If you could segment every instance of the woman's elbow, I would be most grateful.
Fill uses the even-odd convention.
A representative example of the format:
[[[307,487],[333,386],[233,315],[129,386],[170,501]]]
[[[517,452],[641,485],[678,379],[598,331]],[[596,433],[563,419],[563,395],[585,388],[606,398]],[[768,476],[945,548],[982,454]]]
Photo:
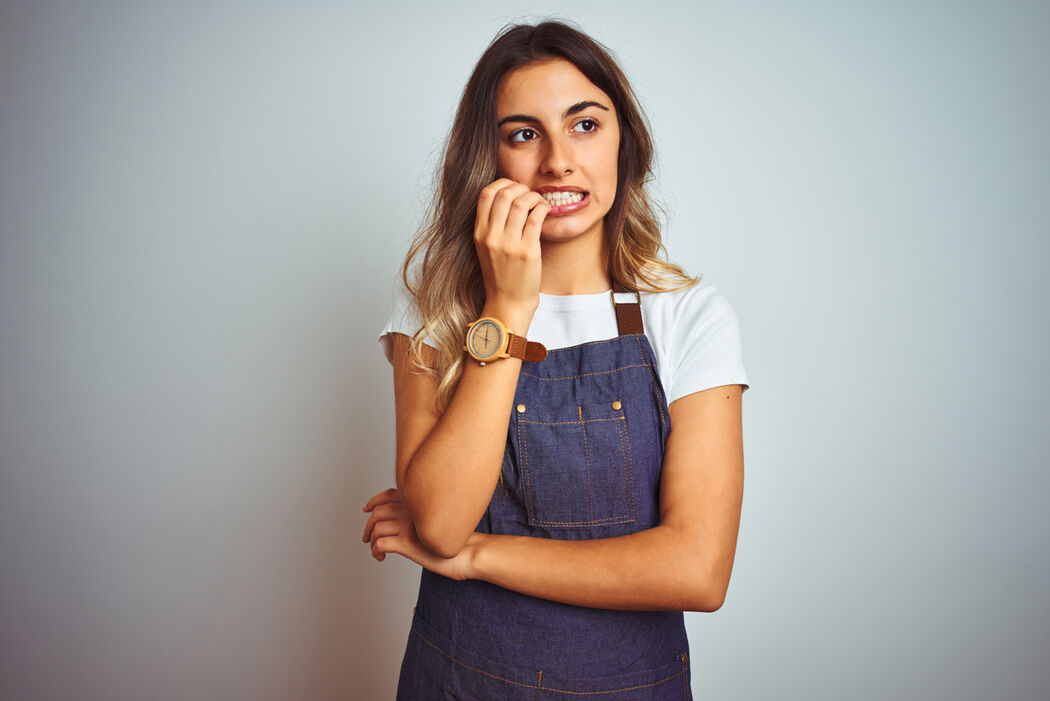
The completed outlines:
[[[723,567],[713,567],[706,563],[698,562],[696,567],[690,572],[685,610],[710,613],[719,610],[723,605],[727,596],[730,576],[730,572]]]
[[[432,519],[424,518],[414,524],[419,542],[433,554],[448,559],[456,557],[464,547],[472,531],[461,533],[456,529],[437,523]]]
[[[694,601],[695,608],[689,609],[698,612],[712,613],[720,609],[725,601],[727,590],[724,588],[714,590],[708,589],[698,595]]]
[[[685,611],[712,613],[720,609],[724,603],[726,596],[726,588],[719,589],[694,583],[684,595],[680,608]]]
[[[420,497],[398,484],[404,498],[404,502],[410,514],[416,537],[422,546],[435,555],[445,558],[452,558],[459,554],[474,529],[455,522],[454,518],[428,499]]]

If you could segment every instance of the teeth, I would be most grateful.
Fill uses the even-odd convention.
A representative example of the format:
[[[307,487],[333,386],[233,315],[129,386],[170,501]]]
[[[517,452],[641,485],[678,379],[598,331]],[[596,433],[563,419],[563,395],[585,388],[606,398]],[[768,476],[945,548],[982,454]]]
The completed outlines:
[[[580,192],[559,191],[557,192],[551,192],[543,193],[543,197],[553,206],[576,203],[581,202],[585,194]]]

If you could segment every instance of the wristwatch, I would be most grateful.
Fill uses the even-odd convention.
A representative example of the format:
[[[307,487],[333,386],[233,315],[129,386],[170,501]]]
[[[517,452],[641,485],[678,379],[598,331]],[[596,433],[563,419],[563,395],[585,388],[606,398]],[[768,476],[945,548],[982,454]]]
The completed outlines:
[[[482,365],[502,358],[515,357],[527,362],[539,362],[547,356],[547,349],[540,343],[528,341],[522,336],[517,335],[498,320],[491,317],[482,317],[468,326],[464,350]]]

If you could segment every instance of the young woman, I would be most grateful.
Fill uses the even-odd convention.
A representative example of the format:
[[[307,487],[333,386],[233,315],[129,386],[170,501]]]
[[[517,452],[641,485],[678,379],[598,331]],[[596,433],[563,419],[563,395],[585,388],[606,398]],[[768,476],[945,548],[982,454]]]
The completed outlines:
[[[425,568],[399,683],[398,699],[673,699],[691,698],[683,610],[716,611],[724,602],[734,557],[743,487],[741,396],[747,385],[735,314],[720,293],[661,259],[660,232],[645,190],[652,159],[652,142],[630,86],[607,51],[586,35],[559,22],[506,28],[485,51],[465,88],[446,147],[439,186],[426,225],[408,253],[403,272],[407,288],[381,338],[394,370],[397,435],[396,488],[376,495],[363,508],[371,513],[363,536],[377,561],[394,552]]]

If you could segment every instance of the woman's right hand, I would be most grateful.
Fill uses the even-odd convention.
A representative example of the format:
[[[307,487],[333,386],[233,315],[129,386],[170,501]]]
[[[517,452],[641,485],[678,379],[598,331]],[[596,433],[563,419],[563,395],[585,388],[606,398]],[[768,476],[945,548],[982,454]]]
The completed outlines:
[[[476,251],[480,262],[486,293],[486,310],[493,315],[505,315],[500,319],[506,323],[515,323],[515,319],[529,321],[539,302],[541,266],[540,232],[544,221],[551,208],[542,195],[513,180],[501,178],[486,186],[480,193],[474,234]]]

